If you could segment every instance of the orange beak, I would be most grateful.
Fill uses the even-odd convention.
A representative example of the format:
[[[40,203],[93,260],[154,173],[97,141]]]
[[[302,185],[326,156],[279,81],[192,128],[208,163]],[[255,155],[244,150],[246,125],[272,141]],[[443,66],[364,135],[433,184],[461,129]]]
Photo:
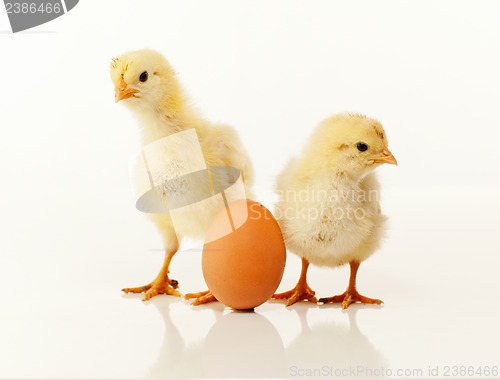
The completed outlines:
[[[122,77],[119,82],[118,81],[115,87],[115,102],[118,103],[119,101],[135,96],[133,95],[137,93],[140,91],[133,89],[129,89],[127,86],[126,82],[125,82]]]
[[[393,155],[386,146],[383,150],[381,154],[381,155],[373,159],[374,164],[375,163],[385,163],[390,164],[397,165],[397,161]]]

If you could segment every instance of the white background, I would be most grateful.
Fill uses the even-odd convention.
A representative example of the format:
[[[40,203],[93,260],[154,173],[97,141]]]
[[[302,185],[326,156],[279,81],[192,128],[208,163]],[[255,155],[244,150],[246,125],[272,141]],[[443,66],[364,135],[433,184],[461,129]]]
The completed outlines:
[[[500,6],[499,2],[317,1],[84,1],[62,18],[22,33],[11,34],[6,14],[0,12],[0,160],[1,164],[0,231],[0,377],[147,377],[292,376],[300,369],[359,366],[427,371],[438,366],[442,377],[446,366],[498,366],[499,311],[499,170]],[[143,46],[159,50],[169,59],[195,104],[206,118],[236,126],[253,160],[257,175],[257,199],[273,210],[273,180],[289,157],[299,150],[317,123],[331,114],[346,111],[360,112],[379,119],[384,125],[399,166],[378,168],[383,187],[383,209],[390,218],[390,235],[380,251],[360,267],[359,288],[362,293],[385,300],[383,307],[354,305],[344,312],[337,306],[319,306],[303,303],[287,308],[276,302],[263,305],[252,314],[235,313],[218,303],[194,308],[186,301],[163,295],[143,304],[138,296],[122,296],[121,287],[147,284],[158,273],[163,257],[161,241],[153,226],[134,207],[128,176],[128,160],[138,147],[137,123],[123,105],[114,103],[114,90],[108,72],[111,57]],[[179,280],[182,293],[204,289],[199,252],[179,252],[171,266],[172,277]],[[341,293],[347,285],[348,269],[311,268],[308,281],[320,297]],[[294,286],[300,269],[298,259],[290,253],[280,291]],[[200,247],[201,242],[187,242],[182,249]]]

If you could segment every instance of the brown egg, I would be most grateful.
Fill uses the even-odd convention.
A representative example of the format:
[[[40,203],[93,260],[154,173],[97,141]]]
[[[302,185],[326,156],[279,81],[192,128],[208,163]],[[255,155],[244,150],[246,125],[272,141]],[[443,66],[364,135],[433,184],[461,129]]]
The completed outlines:
[[[260,305],[270,298],[279,286],[284,270],[286,259],[286,250],[280,228],[272,213],[259,203],[251,200],[242,199],[232,203],[217,215],[208,230],[203,250],[202,263],[203,274],[209,289],[218,300],[227,306],[237,309],[251,309]]]

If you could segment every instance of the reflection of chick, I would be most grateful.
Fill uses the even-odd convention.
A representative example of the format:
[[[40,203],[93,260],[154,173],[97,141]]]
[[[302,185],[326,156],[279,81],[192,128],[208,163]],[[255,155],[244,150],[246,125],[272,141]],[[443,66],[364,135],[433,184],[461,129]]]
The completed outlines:
[[[199,117],[189,106],[174,72],[168,62],[157,52],[145,49],[126,53],[111,62],[111,77],[115,87],[115,102],[122,101],[140,118],[142,145],[145,146],[155,141],[172,134],[194,128],[198,137],[207,166],[231,166],[240,170],[246,186],[247,196],[253,180],[253,173],[250,160],[235,130],[229,126],[213,125]],[[175,233],[170,216],[161,214],[149,214],[163,238],[166,256],[162,269],[154,281],[145,286],[124,289],[125,292],[141,293],[146,292],[144,301],[156,295],[163,293],[179,296],[177,281],[170,279],[168,275],[170,261],[180,246],[177,236],[190,236],[202,238],[209,224],[219,209],[218,204],[214,202],[214,207],[198,207],[191,205],[183,215],[180,228],[176,225]],[[215,299],[209,292],[203,292],[193,295],[203,297],[194,302],[198,303]]]
[[[347,310],[349,324],[339,323],[331,320],[327,322],[322,321],[314,324],[307,321],[307,315],[309,307],[296,307],[296,311],[300,319],[302,328],[300,334],[287,346],[286,353],[290,363],[290,372],[292,376],[300,369],[315,369],[332,376],[328,371],[335,370],[344,370],[350,367],[360,371],[383,367],[387,365],[387,360],[382,353],[377,350],[371,342],[369,338],[360,331],[356,319],[357,308],[351,308]],[[361,372],[364,376],[368,374]]]
[[[156,361],[148,373],[148,377],[153,378],[164,378],[168,374],[173,375],[183,371],[179,371],[178,368],[186,357],[189,357],[184,340],[178,329],[174,324],[170,315],[171,311],[170,308],[173,298],[168,297],[164,302],[153,302],[163,319],[165,327],[164,337],[162,346],[160,352]]]
[[[276,211],[279,223],[282,230],[287,248],[302,258],[302,272],[296,287],[290,291],[272,296],[277,299],[288,299],[287,306],[303,298],[316,303],[315,293],[307,286],[306,275],[309,263],[324,266],[334,267],[349,263],[351,268],[351,276],[348,288],[343,294],[328,298],[322,298],[320,302],[342,302],[343,308],[347,308],[352,302],[375,303],[380,304],[382,300],[366,298],[356,291],[356,274],[360,263],[371,255],[378,248],[384,230],[385,216],[381,215],[378,196],[379,186],[372,169],[383,163],[397,164],[395,158],[388,149],[386,137],[381,124],[374,120],[361,115],[342,114],[331,117],[320,124],[302,153],[297,159],[290,161],[279,177],[277,186],[280,197]]]

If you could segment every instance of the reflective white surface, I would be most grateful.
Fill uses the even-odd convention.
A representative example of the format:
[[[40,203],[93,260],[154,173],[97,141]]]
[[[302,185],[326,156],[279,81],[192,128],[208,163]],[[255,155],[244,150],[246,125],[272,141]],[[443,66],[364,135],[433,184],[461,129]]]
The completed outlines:
[[[407,205],[404,197],[424,192],[396,189],[385,193],[391,196],[391,233],[382,250],[362,265],[359,274],[359,290],[369,296],[379,297],[386,302],[383,306],[353,305],[345,312],[337,305],[314,305],[303,302],[288,308],[278,301],[263,304],[252,313],[235,312],[217,303],[192,308],[188,301],[164,295],[142,303],[140,295],[123,295],[119,289],[124,286],[139,285],[152,279],[161,265],[162,251],[142,248],[135,235],[125,239],[131,246],[127,247],[118,226],[127,229],[126,215],[103,215],[99,224],[94,223],[92,207],[80,208],[80,219],[60,226],[58,215],[48,216],[47,222],[26,229],[34,235],[21,238],[22,231],[4,226],[17,243],[2,248],[1,262],[3,295],[0,331],[1,377],[154,377],[286,377],[311,369],[362,367],[369,369],[427,369],[439,365],[442,371],[446,365],[489,366],[498,365],[498,352],[500,307],[496,299],[499,287],[497,272],[500,262],[497,252],[487,248],[495,246],[497,225],[490,219],[479,220],[473,227],[466,221],[477,215],[497,215],[500,209],[487,204],[496,194],[483,191],[482,203],[457,211],[454,203],[464,194],[454,192],[456,199],[438,193],[432,205]],[[205,289],[200,268],[200,253],[193,250],[179,253],[172,262],[171,275],[180,282],[180,289],[185,292]],[[348,268],[330,270],[311,267],[308,281],[320,297],[342,292],[347,284]],[[300,269],[299,260],[289,254],[286,272],[280,288],[284,290],[294,285]],[[127,234],[155,237],[150,225],[139,216],[130,220],[138,229]],[[99,232],[107,224],[111,229]]]

